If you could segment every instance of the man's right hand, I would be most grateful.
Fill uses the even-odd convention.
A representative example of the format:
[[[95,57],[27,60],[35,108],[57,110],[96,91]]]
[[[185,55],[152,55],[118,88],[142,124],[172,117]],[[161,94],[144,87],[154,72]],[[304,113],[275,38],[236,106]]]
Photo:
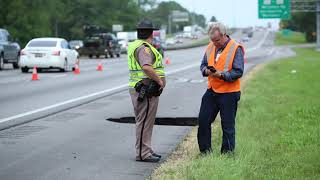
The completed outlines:
[[[164,89],[165,85],[165,83],[161,78],[158,83],[160,85],[160,89]]]
[[[157,75],[155,70],[154,70],[152,66],[148,65],[144,65],[142,68],[144,72],[145,72],[147,76],[151,78],[151,79],[155,81],[159,84],[161,89],[163,89],[164,88],[166,84],[165,80],[163,80]]]

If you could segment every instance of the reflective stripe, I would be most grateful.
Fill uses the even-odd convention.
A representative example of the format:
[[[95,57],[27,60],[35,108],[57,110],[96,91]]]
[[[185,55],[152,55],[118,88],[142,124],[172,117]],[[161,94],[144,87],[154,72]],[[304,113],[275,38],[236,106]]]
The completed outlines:
[[[231,46],[228,52],[224,67],[224,70],[225,72],[228,71],[229,64],[231,60],[233,57],[231,57],[233,53],[236,46],[236,45],[235,41]]]
[[[207,59],[207,63],[209,61],[212,50],[213,52],[214,46],[212,43],[211,46],[206,53]]]
[[[130,61],[131,61],[129,69],[138,69],[139,65],[138,67],[133,57],[134,55],[135,54],[130,54],[129,57]]]
[[[131,72],[135,72],[139,71],[144,72],[141,68],[141,70],[136,69],[138,70],[128,70]],[[155,70],[163,70],[163,68],[161,67],[157,67],[159,68],[152,68]]]

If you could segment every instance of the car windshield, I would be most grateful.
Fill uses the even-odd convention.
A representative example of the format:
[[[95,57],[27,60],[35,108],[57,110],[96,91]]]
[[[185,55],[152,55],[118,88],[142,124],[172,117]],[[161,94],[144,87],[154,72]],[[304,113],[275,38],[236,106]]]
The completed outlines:
[[[31,41],[28,46],[29,47],[56,47],[57,43],[57,41]]]
[[[81,43],[77,41],[73,41],[68,43],[71,45],[79,45]]]
[[[5,31],[0,30],[0,40],[5,41],[7,41],[7,37]]]

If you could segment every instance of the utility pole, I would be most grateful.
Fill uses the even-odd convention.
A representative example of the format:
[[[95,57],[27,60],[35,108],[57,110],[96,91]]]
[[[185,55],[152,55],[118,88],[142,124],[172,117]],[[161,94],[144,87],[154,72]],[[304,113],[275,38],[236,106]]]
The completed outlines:
[[[171,29],[172,23],[171,25],[171,20],[172,18],[170,13],[168,16],[168,34],[171,34],[172,33]]]
[[[55,37],[58,37],[58,23],[56,19],[55,24]]]
[[[316,21],[317,30],[317,50],[320,51],[320,0],[318,0],[316,3],[316,14],[317,18],[316,16],[317,22]]]

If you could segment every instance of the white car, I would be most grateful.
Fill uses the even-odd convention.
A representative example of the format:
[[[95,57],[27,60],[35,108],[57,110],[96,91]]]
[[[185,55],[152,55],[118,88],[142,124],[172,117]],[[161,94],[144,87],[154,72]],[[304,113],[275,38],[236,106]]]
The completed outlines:
[[[20,63],[21,71],[24,73],[28,72],[28,70],[34,68],[32,67],[37,67],[38,70],[45,69],[60,69],[60,71],[68,71],[74,69],[79,55],[77,51],[70,48],[69,44],[65,39],[59,38],[36,38],[29,41],[25,48],[21,50],[20,55]]]
[[[243,42],[247,42],[251,39],[247,36],[243,36],[241,39],[241,42],[245,43]]]
[[[171,38],[168,38],[165,42],[166,46],[171,46],[175,44],[176,43],[175,39]]]
[[[121,53],[127,53],[128,47],[128,41],[123,39],[119,39],[119,44],[121,45],[120,48],[121,46],[120,50],[121,48]]]

